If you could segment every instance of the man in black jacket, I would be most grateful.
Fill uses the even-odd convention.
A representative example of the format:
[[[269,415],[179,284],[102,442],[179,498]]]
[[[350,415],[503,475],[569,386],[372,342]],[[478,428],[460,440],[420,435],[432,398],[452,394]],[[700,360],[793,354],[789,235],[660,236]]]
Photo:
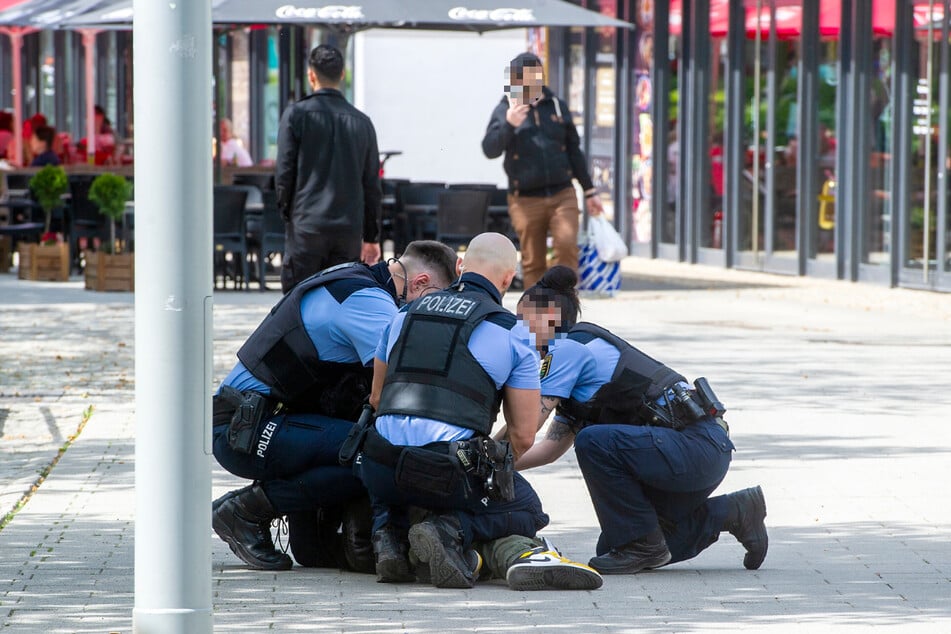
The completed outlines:
[[[566,104],[545,87],[541,59],[530,53],[522,53],[511,61],[506,95],[494,110],[482,143],[484,153],[490,160],[505,153],[504,167],[509,180],[508,208],[512,223],[519,236],[525,289],[535,284],[547,268],[547,236],[551,233],[554,251],[554,263],[577,269],[578,261],[577,237],[580,213],[571,179],[576,178],[584,191],[588,214],[597,215],[603,212],[601,201],[589,175],[577,132]]]
[[[279,130],[275,180],[279,210],[287,223],[281,279],[283,292],[287,293],[297,283],[315,273],[335,264],[361,259],[372,265],[380,258],[379,238],[382,195],[379,178],[379,157],[375,130],[369,118],[346,101],[339,89],[344,70],[343,56],[337,48],[321,44],[312,50],[309,58],[308,79],[314,92],[288,107],[282,117]]]

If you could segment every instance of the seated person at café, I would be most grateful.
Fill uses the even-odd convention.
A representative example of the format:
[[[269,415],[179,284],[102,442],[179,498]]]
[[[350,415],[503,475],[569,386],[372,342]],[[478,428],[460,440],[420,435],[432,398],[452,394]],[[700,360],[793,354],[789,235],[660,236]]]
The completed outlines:
[[[47,126],[41,126],[33,129],[30,139],[30,149],[33,156],[31,163],[31,167],[40,167],[48,165],[60,165],[60,160],[53,148],[56,133],[54,128]]]
[[[233,131],[232,122],[226,118],[220,119],[220,139],[222,158],[223,164],[241,167],[252,166],[254,163],[250,154],[243,146],[241,140],[233,135]]]

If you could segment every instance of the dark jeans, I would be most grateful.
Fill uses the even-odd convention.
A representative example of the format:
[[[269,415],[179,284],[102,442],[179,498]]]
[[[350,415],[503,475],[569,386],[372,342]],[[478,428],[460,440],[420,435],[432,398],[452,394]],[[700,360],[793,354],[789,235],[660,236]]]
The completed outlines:
[[[362,238],[358,235],[321,232],[304,236],[289,234],[282,260],[281,279],[282,290],[285,294],[299,282],[326,268],[347,262],[359,261],[362,253]],[[291,228],[287,227],[290,234]]]
[[[259,481],[270,501],[279,515],[342,505],[365,493],[363,486],[349,469],[339,465],[338,454],[341,445],[352,427],[351,422],[313,414],[289,414],[276,416],[263,425],[253,453],[247,454],[233,451],[227,441],[227,424],[218,425],[213,428],[213,453],[223,468],[240,477]]]
[[[725,522],[728,508],[725,496],[707,499],[727,474],[734,448],[725,431],[711,420],[704,420],[681,431],[658,427],[622,425],[592,425],[580,430],[575,441],[576,454],[602,530],[597,549],[599,555],[650,533],[659,527],[663,531],[674,562],[691,558],[716,541]]]
[[[405,507],[414,506],[433,511],[451,513],[457,516],[461,524],[464,536],[464,547],[468,548],[473,541],[484,542],[511,535],[520,535],[532,537],[549,522],[549,516],[543,510],[539,498],[528,482],[519,473],[515,474],[515,500],[508,502],[490,500],[484,495],[482,483],[468,477],[468,493],[463,483],[447,497],[438,497],[422,492],[407,491],[398,487],[395,480],[395,469],[370,459],[363,453],[357,455],[353,471],[361,478],[369,492],[374,512],[374,531],[388,524],[400,530],[408,529],[408,520]]]

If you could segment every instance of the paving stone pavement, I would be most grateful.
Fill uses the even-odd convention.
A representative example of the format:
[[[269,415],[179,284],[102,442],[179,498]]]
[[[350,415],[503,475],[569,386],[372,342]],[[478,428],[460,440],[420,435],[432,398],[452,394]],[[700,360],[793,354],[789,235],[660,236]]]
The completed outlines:
[[[737,452],[721,492],[762,484],[767,499],[770,552],[762,569],[753,572],[742,569],[742,547],[728,534],[695,559],[644,574],[606,578],[603,588],[592,592],[513,592],[496,580],[469,590],[440,590],[421,585],[382,585],[369,576],[324,568],[267,573],[248,571],[212,533],[215,632],[544,632],[867,631],[951,632],[951,493],[948,483],[951,438],[947,413],[951,407],[951,296],[835,281],[784,277],[632,258],[624,261],[625,288],[616,298],[584,300],[582,318],[605,325],[690,377],[707,376],[726,405]],[[0,533],[0,622],[8,632],[128,632],[132,631],[134,512],[134,396],[132,295],[83,292],[81,282],[31,283],[0,274],[0,517],[10,511],[46,471],[48,475]],[[527,473],[553,520],[545,532],[569,556],[585,562],[593,553],[598,524],[571,452],[561,462]],[[279,293],[215,293],[215,381],[219,381],[234,363],[234,352],[277,299]],[[214,496],[242,484],[214,465]],[[509,292],[505,303],[512,307],[518,295]],[[86,410],[93,412],[77,437]]]

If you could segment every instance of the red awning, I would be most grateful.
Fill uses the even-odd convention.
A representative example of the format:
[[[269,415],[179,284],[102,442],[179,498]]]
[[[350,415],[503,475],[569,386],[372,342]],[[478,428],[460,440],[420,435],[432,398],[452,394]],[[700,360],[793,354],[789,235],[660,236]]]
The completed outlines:
[[[776,31],[778,39],[793,39],[800,36],[802,28],[802,11],[801,2],[790,0],[776,0]],[[888,36],[893,34],[895,21],[895,3],[882,0],[872,0],[872,27],[875,35]],[[820,0],[820,36],[830,38],[838,36],[841,24],[841,6],[839,0]],[[713,37],[725,37],[727,33],[729,0],[711,0],[710,11],[710,32]],[[927,28],[929,21],[929,1],[917,0],[914,4],[914,24],[917,29]],[[670,33],[677,35],[682,31],[682,0],[671,0],[670,11]],[[756,0],[746,0],[746,36],[754,39],[757,29]],[[768,38],[770,31],[770,14],[768,0],[761,0],[760,26],[762,39]],[[939,30],[944,17],[942,6],[936,3],[931,19]]]

